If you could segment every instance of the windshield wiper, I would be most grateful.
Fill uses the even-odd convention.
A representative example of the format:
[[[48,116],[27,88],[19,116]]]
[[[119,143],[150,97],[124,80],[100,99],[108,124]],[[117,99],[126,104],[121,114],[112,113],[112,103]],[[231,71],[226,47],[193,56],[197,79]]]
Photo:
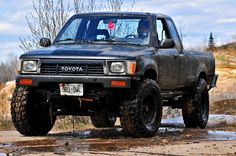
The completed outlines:
[[[75,41],[77,43],[92,43],[92,41],[79,39],[68,38],[66,39],[58,40],[54,41],[57,43],[67,41]]]
[[[137,43],[133,43],[129,42],[130,45],[141,46],[145,46],[143,44]]]
[[[127,43],[127,41],[125,40],[115,40],[111,39],[107,39],[105,40],[95,40],[93,41],[100,42],[105,42],[118,43]]]
[[[124,40],[118,40],[108,39],[106,40],[94,40],[93,43],[96,42],[105,42],[116,43],[120,43],[124,44],[125,43],[126,44],[138,46],[145,46],[142,44],[138,43],[134,43]]]

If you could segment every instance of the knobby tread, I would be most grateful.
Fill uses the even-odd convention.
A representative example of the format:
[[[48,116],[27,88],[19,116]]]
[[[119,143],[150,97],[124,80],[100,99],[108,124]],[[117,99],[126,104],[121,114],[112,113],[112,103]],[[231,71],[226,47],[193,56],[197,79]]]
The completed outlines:
[[[184,122],[186,127],[189,128],[205,128],[207,124],[209,113],[209,97],[207,88],[207,84],[205,80],[203,79],[199,79],[192,99],[188,100],[185,101],[183,105],[183,110],[182,108]],[[206,115],[206,117],[205,118],[201,112],[203,108],[201,107],[205,107],[204,112]],[[203,99],[205,103],[203,103],[202,99]],[[205,97],[202,97],[203,96]]]
[[[159,87],[155,81],[150,79],[145,79],[139,86],[123,101],[121,106],[120,107],[120,116],[121,124],[125,133],[129,136],[134,137],[150,137],[155,135],[158,130],[160,123],[162,115],[162,104],[161,95]],[[141,102],[143,94],[145,94],[150,87],[154,90],[157,100],[157,104],[156,102],[157,108],[156,112],[157,114],[156,125],[151,129],[147,129],[142,122],[141,113],[140,111],[142,103]]]
[[[12,120],[17,131],[24,135],[29,136],[37,136],[46,135],[51,129],[52,128],[56,118],[54,117],[52,118],[52,122],[51,124],[51,119],[49,115],[42,115],[46,112],[43,111],[43,112],[39,109],[36,111],[32,109],[32,105],[36,104],[35,103],[31,103],[29,99],[36,98],[30,95],[30,89],[27,87],[19,86],[21,87],[16,87],[15,91],[14,89],[11,105],[11,112]]]

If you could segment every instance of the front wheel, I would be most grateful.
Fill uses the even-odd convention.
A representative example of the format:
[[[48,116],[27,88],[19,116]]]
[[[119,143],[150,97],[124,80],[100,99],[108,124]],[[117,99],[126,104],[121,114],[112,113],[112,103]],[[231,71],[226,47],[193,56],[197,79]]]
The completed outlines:
[[[182,112],[185,125],[188,128],[205,128],[207,124],[209,115],[209,96],[208,92],[207,85],[206,81],[203,79],[199,79],[196,86],[193,96],[193,98],[189,100],[186,100],[183,104]]]
[[[121,126],[126,134],[132,137],[150,137],[155,135],[158,130],[160,123],[162,115],[162,103],[160,90],[158,85],[155,81],[150,79],[145,79],[139,86],[135,92],[131,94],[128,98],[123,101],[121,106],[120,113]]]
[[[11,105],[11,112],[12,118],[14,125],[17,130],[17,131],[26,136],[38,136],[45,135],[50,131],[53,126],[56,119],[56,117],[50,115],[50,111],[49,106],[46,102],[45,97],[41,96],[38,92],[37,94],[34,89],[28,87],[24,87],[22,86],[20,87],[16,87],[15,91],[14,91],[12,100]]]

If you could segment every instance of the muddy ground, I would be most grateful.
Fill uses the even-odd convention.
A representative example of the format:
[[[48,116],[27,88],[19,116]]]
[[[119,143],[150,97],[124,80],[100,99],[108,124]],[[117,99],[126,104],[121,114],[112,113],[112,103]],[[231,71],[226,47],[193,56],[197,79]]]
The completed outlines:
[[[236,78],[232,78],[231,69],[228,71],[224,69],[217,71],[220,75],[216,88],[212,89],[210,93],[211,109],[211,114],[229,114],[227,115],[211,115],[206,129],[185,129],[182,118],[178,117],[170,119],[162,119],[162,125],[157,134],[151,138],[130,138],[124,135],[123,130],[119,126],[109,129],[96,129],[90,126],[80,129],[70,129],[63,131],[56,131],[55,129],[46,136],[42,137],[27,137],[23,136],[16,131],[0,131],[0,156],[27,155],[43,155],[45,156],[56,155],[116,155],[120,156],[127,155],[141,155],[145,156],[156,155],[230,155],[236,155]],[[175,113],[169,117],[173,117],[180,114],[175,112],[173,112]],[[63,130],[63,127],[58,128]]]
[[[17,155],[210,155],[236,155],[236,128],[235,126],[236,116],[214,115],[210,117],[210,120],[207,129],[185,129],[183,125],[182,118],[180,117],[172,119],[162,119],[162,125],[155,137],[149,138],[130,138],[124,135],[123,131],[119,126],[109,129],[99,129],[91,128],[80,130],[70,130],[62,132],[55,131],[51,132],[45,137],[26,137],[21,135],[15,131],[0,131],[0,156]]]

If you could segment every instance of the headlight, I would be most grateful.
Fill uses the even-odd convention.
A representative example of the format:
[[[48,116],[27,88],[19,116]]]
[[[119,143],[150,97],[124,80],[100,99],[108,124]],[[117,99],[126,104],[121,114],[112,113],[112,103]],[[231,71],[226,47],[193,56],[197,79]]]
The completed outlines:
[[[36,72],[38,67],[37,63],[38,65],[38,61],[28,61],[26,60],[22,62],[22,72]]]
[[[124,73],[125,71],[125,62],[112,62],[110,66],[110,71],[113,73]]]

